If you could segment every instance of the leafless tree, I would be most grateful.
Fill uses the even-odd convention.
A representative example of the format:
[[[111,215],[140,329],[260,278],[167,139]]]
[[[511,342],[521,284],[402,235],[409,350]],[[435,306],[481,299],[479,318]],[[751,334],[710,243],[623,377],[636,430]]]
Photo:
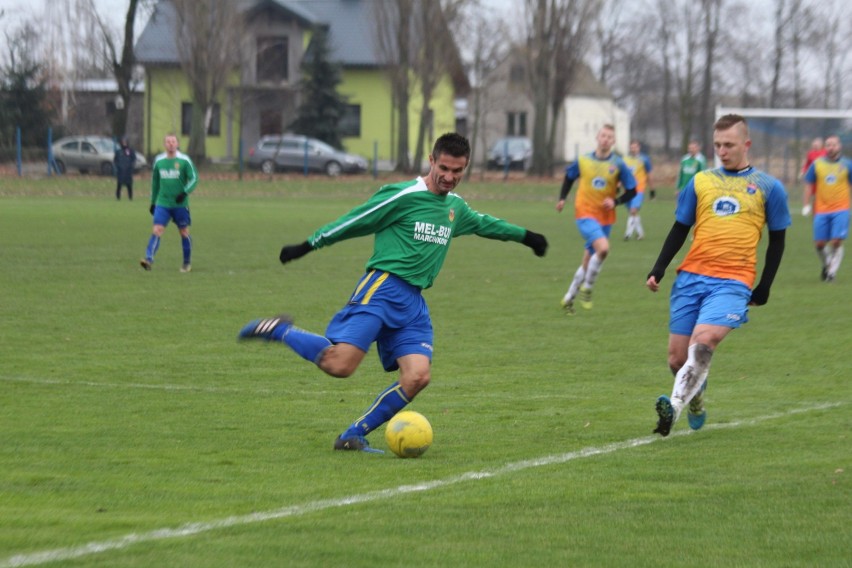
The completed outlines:
[[[714,67],[714,57],[720,29],[720,19],[723,0],[701,0],[701,7],[703,26],[704,60],[699,115],[699,129],[704,149],[712,148],[712,126],[714,115],[712,107],[714,79],[713,71]]]
[[[600,6],[599,0],[525,0],[525,24],[527,68],[534,109],[533,140],[534,153],[531,171],[536,174],[543,175],[551,173],[557,124],[565,98],[570,91],[578,65],[582,62],[583,55],[590,44],[590,31]]]
[[[376,47],[384,65],[391,84],[394,115],[398,122],[395,130],[396,142],[396,171],[409,172],[411,168],[409,154],[409,125],[408,110],[411,98],[411,88],[409,74],[413,48],[411,31],[415,0],[374,0],[374,17],[377,23]]]
[[[240,60],[240,47],[242,35],[242,14],[238,11],[238,3],[222,0],[172,0],[176,9],[177,19],[176,24],[178,32],[177,45],[183,71],[189,83],[192,97],[192,108],[190,138],[188,153],[194,160],[200,162],[206,159],[206,136],[209,128],[214,106]]]

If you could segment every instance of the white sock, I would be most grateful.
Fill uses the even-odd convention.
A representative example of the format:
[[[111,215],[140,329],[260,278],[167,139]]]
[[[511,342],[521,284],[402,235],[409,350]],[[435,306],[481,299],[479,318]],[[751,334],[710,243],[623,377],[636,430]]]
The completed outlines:
[[[634,216],[630,215],[627,220],[626,232],[625,233],[625,238],[629,238],[635,231],[635,227]]]
[[[817,247],[816,251],[822,263],[823,267],[827,268],[830,256],[830,251],[828,246],[821,249]]]
[[[634,229],[636,232],[639,239],[643,239],[645,235],[640,216],[638,214],[633,218],[635,219],[634,224]]]
[[[844,249],[842,244],[835,248],[830,258],[827,271],[830,276],[833,277],[835,276],[838,270],[841,263],[843,257]]]
[[[590,259],[583,284],[584,288],[588,289],[592,288],[601,269],[603,262],[597,254],[594,254]]]
[[[585,277],[585,270],[581,264],[577,270],[570,285],[568,290],[563,298],[563,301],[566,302],[572,301],[577,294],[579,288]]]
[[[707,345],[697,343],[689,346],[687,360],[678,372],[675,378],[671,399],[675,412],[675,422],[679,416],[683,408],[700,392],[709,372],[709,368],[713,352]]]

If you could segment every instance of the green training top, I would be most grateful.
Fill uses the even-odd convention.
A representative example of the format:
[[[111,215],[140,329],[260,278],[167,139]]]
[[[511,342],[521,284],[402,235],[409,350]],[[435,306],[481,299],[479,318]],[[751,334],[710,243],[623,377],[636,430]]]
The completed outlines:
[[[175,197],[182,192],[189,194],[195,189],[198,181],[197,172],[190,158],[178,151],[174,158],[170,158],[164,153],[157,156],[152,167],[152,182],[151,203],[160,206],[170,208],[190,206],[188,197],[181,203],[175,202]]]
[[[458,236],[473,234],[492,239],[522,242],[527,229],[491,216],[479,213],[471,208],[462,197],[452,192],[442,197],[428,190],[424,179],[417,179],[381,187],[369,200],[353,209],[338,219],[322,227],[307,239],[314,250],[346,239],[375,234],[374,251],[366,266],[367,270],[375,269],[391,273],[422,290],[431,287],[444,262],[451,239]]]

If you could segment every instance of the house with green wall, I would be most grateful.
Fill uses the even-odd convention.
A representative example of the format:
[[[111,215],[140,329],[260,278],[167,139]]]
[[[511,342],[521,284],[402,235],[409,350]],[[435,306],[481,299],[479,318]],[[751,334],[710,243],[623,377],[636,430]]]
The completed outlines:
[[[227,86],[217,94],[206,140],[206,154],[210,159],[225,161],[238,159],[242,143],[243,153],[262,136],[286,132],[300,103],[301,62],[310,49],[313,31],[319,27],[327,28],[331,60],[340,63],[342,71],[338,92],[347,98],[348,108],[341,130],[345,149],[388,164],[396,163],[398,119],[395,115],[390,80],[383,62],[389,60],[376,41],[379,36],[376,0],[237,0],[244,28],[242,43],[242,64],[235,69]],[[150,157],[162,151],[162,140],[167,133],[177,133],[184,148],[188,146],[192,100],[177,46],[177,14],[171,0],[159,0],[135,47],[136,60],[145,68],[144,131],[143,151]],[[441,80],[430,103],[433,118],[427,134],[436,135],[456,129],[454,100],[469,87],[463,73],[453,72]],[[415,149],[422,99],[414,87],[409,107],[409,148]]]

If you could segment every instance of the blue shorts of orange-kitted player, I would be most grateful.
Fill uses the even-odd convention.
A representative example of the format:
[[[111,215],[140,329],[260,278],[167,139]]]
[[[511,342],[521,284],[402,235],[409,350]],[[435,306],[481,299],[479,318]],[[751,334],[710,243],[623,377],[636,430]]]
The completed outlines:
[[[600,238],[609,238],[611,231],[612,225],[601,225],[596,219],[588,218],[576,219],[576,224],[581,236],[584,240],[584,247],[590,254],[594,254],[594,249],[591,243]]]
[[[814,241],[828,241],[836,239],[845,240],[848,238],[850,219],[850,212],[847,208],[847,210],[816,214],[814,215],[813,224],[813,231]]]
[[[669,330],[672,334],[691,335],[696,324],[708,324],[737,328],[748,321],[748,304],[751,298],[751,291],[745,283],[736,280],[715,278],[682,271],[678,275],[671,291]]]
[[[398,370],[397,358],[411,354],[423,354],[431,360],[433,348],[433,329],[428,308],[419,288],[408,283],[392,274],[372,269],[362,277],[346,306],[335,315],[327,327],[325,335],[332,343],[349,343],[366,352],[372,342],[376,342],[379,356],[385,371]]]

